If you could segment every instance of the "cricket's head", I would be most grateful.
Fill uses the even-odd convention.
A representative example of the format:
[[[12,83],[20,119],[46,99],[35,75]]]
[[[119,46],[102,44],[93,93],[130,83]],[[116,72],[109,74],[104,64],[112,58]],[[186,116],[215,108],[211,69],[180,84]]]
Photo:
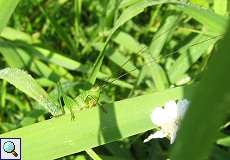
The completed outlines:
[[[101,90],[99,86],[96,86],[92,87],[89,91],[90,96],[91,95],[96,99],[97,99],[101,96],[100,95]]]
[[[99,102],[100,94],[100,88],[98,87],[92,87],[91,89],[87,90],[88,91],[84,93],[86,93],[85,96],[86,97],[85,102],[86,103],[89,108],[90,106],[90,108],[94,106]]]

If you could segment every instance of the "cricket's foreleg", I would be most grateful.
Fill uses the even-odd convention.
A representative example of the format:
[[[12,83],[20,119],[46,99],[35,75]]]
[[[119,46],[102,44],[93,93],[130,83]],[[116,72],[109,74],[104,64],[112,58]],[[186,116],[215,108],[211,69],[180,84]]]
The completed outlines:
[[[69,106],[68,108],[70,112],[71,116],[71,120],[75,120],[75,115],[73,110],[73,106]]]
[[[67,107],[71,115],[71,120],[74,120],[75,119],[75,115],[73,109],[73,108],[77,106],[77,104],[72,98],[65,95],[64,97],[63,95],[64,104],[65,102],[65,107]]]

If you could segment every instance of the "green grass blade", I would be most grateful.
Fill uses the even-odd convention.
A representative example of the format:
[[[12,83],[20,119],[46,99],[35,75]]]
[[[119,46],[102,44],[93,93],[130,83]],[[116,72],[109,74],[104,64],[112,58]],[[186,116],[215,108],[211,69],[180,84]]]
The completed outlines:
[[[40,8],[41,12],[43,13],[50,22],[55,29],[55,30],[57,34],[63,41],[66,45],[73,55],[75,55],[77,53],[77,49],[74,41],[69,34],[67,34],[61,26],[57,23],[55,19],[52,18],[54,17],[49,16],[49,15],[41,6]]]
[[[230,136],[228,136],[223,138],[222,138],[217,141],[217,144],[228,147],[230,147]]]
[[[124,65],[123,65],[125,61],[126,63],[127,59],[122,53],[117,50],[113,51],[109,49],[108,48],[108,53],[106,52],[107,53],[106,56],[113,62],[119,66],[124,70],[127,72],[131,73],[129,74],[135,77],[137,77],[139,73],[139,71],[131,61],[129,61]],[[133,70],[135,71],[132,72],[128,72],[132,70]]]
[[[11,67],[23,68],[25,65],[25,64],[23,60],[17,51],[15,47],[6,41],[2,39],[0,39],[0,54],[2,54],[7,64]]]
[[[6,102],[6,98],[7,92],[6,93],[7,87],[7,82],[4,80],[1,86],[1,93],[0,98],[0,102],[1,106],[0,104],[1,107],[0,107],[2,110],[5,106]]]
[[[0,13],[0,33],[1,33],[3,29],[7,24],[7,23],[9,20],[11,16],[14,11],[20,0],[10,0],[4,1],[6,0],[0,0],[0,8],[1,6]]]
[[[145,58],[148,63],[149,59],[159,58],[160,55],[163,48],[165,44],[169,39],[172,35],[173,32],[176,28],[176,26],[178,22],[178,18],[179,18],[177,14],[173,14],[166,18],[166,19],[164,23],[157,32],[154,36],[152,40],[150,45],[149,50],[151,56],[145,57]],[[148,70],[150,73],[156,87],[157,91],[160,91],[165,89],[169,87],[168,79],[163,69],[160,65],[155,62],[151,63],[147,66]]]
[[[171,160],[193,160],[206,159],[209,155],[214,144],[217,139],[219,134],[219,130],[225,119],[229,110],[230,104],[230,100],[228,96],[230,93],[230,75],[228,74],[230,66],[229,60],[230,56],[229,52],[230,48],[229,42],[230,40],[230,28],[228,28],[228,31],[225,36],[211,58],[208,66],[206,72],[203,73],[203,76],[197,88],[194,92],[194,96],[191,100],[191,104],[185,117],[183,121],[176,140],[175,145],[172,151]]]
[[[94,149],[87,149],[86,151],[89,156],[94,160],[103,160],[92,150]]]
[[[211,39],[209,36],[198,35],[190,42],[185,46],[182,48],[181,53],[182,53],[177,59],[175,63],[172,67],[168,72],[170,81],[173,83],[176,83],[179,79],[179,78],[183,76],[196,61],[207,51],[209,47],[213,45],[218,39],[216,38]],[[199,42],[203,42],[204,43],[199,43]],[[193,44],[197,44],[198,45],[193,45]]]
[[[22,137],[23,147],[22,153],[24,160],[34,159],[35,160],[45,160],[54,159],[78,152],[104,144],[137,134],[148,130],[154,128],[154,127],[150,119],[150,114],[155,106],[162,106],[167,101],[175,99],[182,99],[184,90],[185,89],[192,94],[193,87],[189,88],[179,87],[152,94],[145,95],[116,102],[112,104],[106,104],[102,107],[106,108],[106,113],[98,107],[93,108],[89,110],[84,110],[79,113],[76,113],[76,117],[74,121],[71,121],[71,116],[69,114],[41,122],[16,130],[0,135],[0,137]],[[145,103],[143,106],[143,100]],[[30,147],[35,146],[37,147]]]
[[[228,5],[229,1],[227,0],[214,0],[213,7],[214,11],[218,14],[222,15],[226,15],[228,9]]]
[[[44,61],[50,64],[53,64],[64,68],[69,70],[73,70],[85,73],[88,71],[88,68],[84,66],[79,62],[77,61],[62,55],[62,53],[36,46],[33,46],[26,43],[18,42],[13,41],[13,42],[0,39],[0,52],[3,56],[7,63],[10,67],[23,68],[27,68],[38,75],[45,76],[47,79],[52,74],[56,76],[61,72],[55,73],[57,72],[54,73],[53,69],[52,69],[44,63],[42,62]],[[117,80],[119,81],[114,82],[114,84],[127,88],[132,88],[132,85],[128,84],[127,82],[121,81]],[[106,74],[99,72],[99,73],[96,78],[103,80],[108,79],[108,76]],[[62,73],[64,74],[60,74],[60,76],[65,75],[65,77],[70,77],[72,76],[68,73]],[[14,40],[18,40],[12,35],[10,35],[7,38]],[[23,32],[22,31],[23,35],[28,35],[25,37],[32,37],[27,34]],[[19,40],[23,40],[25,39],[17,39]],[[33,61],[30,60],[33,59]],[[21,38],[23,37],[18,37]]]
[[[61,114],[60,110],[53,100],[49,98],[48,94],[46,93],[44,89],[40,87],[40,86],[36,81],[35,79],[34,79],[28,74],[24,71],[16,68],[7,68],[0,70],[0,79],[6,80],[6,81],[10,83],[23,92],[34,99],[42,105],[53,115],[59,115]]]
[[[106,57],[111,60],[111,61],[119,66],[124,70],[127,72],[136,68],[134,64],[130,61],[127,61],[127,57],[126,57],[117,49],[113,49],[109,47],[106,51]],[[102,49],[103,44],[101,43],[98,43],[94,44],[94,45],[97,50],[99,50],[101,47]],[[132,76],[137,77],[139,71],[138,70],[138,69],[130,73]],[[122,35],[127,35],[123,33],[122,33]],[[128,48],[130,47],[126,46],[124,47]],[[124,65],[123,65],[126,61],[127,63]],[[137,50],[133,51],[136,52],[136,51]],[[120,40],[119,43],[121,42]]]
[[[146,66],[146,70],[148,71],[148,74],[150,74],[154,82],[154,84],[156,88],[157,91],[161,91],[169,87],[168,78],[167,80],[166,74],[162,67],[158,64],[155,62],[151,62],[151,63],[147,61],[147,63],[148,63],[150,64]],[[148,58],[151,59],[151,58],[152,57]]]
[[[74,36],[76,47],[77,49],[79,45],[80,34],[81,30],[82,29],[80,24],[81,18],[82,4],[82,0],[74,0],[74,10],[75,14],[74,17],[75,15],[74,20]]]
[[[165,3],[175,3],[178,1],[167,0],[153,1],[149,1],[141,0],[127,8],[127,9],[124,10],[116,22],[115,25],[111,31],[110,35],[111,35],[121,26],[129,20],[136,16],[137,15],[144,11],[144,9],[150,6],[157,5]],[[110,39],[110,38],[111,37],[107,38]]]
[[[59,73],[60,76],[64,74],[66,79],[67,77],[71,79],[71,76],[65,69],[61,68],[59,70],[58,74],[45,63],[37,59],[36,59],[34,55],[38,56],[40,58],[38,55],[34,54],[35,51],[35,53],[39,52],[29,45],[25,48],[25,45],[23,48],[22,46],[18,47],[17,44],[6,40],[0,39],[0,52],[3,56],[7,63],[10,67],[21,68],[29,68],[27,69],[37,74],[38,75],[43,76],[47,78],[51,78],[51,80],[55,80],[55,77],[59,77],[58,76]],[[60,61],[63,65],[65,59],[63,58],[61,59],[64,61]],[[48,59],[53,59],[50,55]],[[60,57],[56,56],[54,57],[58,57],[55,60]],[[67,63],[70,65],[71,65],[71,63]],[[52,78],[51,76],[52,74]]]
[[[105,3],[107,3],[106,7],[104,11],[106,13],[104,13],[106,17],[105,18],[103,21],[104,21],[104,27],[107,27],[108,28],[113,26],[114,20],[116,17],[116,13],[117,15],[118,8],[120,1],[121,0],[110,0]]]
[[[140,0],[125,0],[121,1],[121,2],[119,6],[119,8],[124,8],[134,4],[138,2]]]
[[[187,14],[191,16],[206,27],[207,28],[214,32],[218,34],[222,34],[224,33],[227,26],[228,20],[228,18],[220,15],[216,14],[210,10],[206,9],[190,4],[184,4],[182,5],[178,5],[178,8]]]
[[[154,36],[151,42],[149,49],[150,52],[153,57],[154,58],[159,57],[160,54],[164,46],[168,39],[169,39],[176,28],[177,27],[178,21],[179,16],[175,14],[172,13],[171,15],[166,18],[164,23],[157,32]]]
[[[143,46],[141,46],[141,44],[133,37],[129,34],[121,31],[122,32],[117,33],[116,36],[113,37],[113,41],[120,45],[121,46],[129,50],[130,51],[135,53],[143,48]]]
[[[79,71],[85,73],[87,69],[83,67],[83,65],[79,62],[67,57],[62,55],[62,53],[57,53],[59,52],[54,51],[41,47],[34,46],[24,43],[14,43],[17,48],[20,48],[25,51],[23,52],[30,53],[29,55],[32,57],[35,57],[40,59],[48,63],[54,64],[70,70],[74,70]]]
[[[1,35],[1,37],[3,37],[9,40],[19,40],[24,41],[30,44],[33,43],[38,42],[40,41],[26,33],[15,29],[10,27],[5,27],[2,32]]]
[[[119,28],[128,21],[139,14],[144,11],[144,9],[150,6],[157,5],[165,3],[178,3],[178,1],[170,0],[152,1],[148,1],[142,0],[136,3],[135,3],[126,9],[124,10],[115,23],[114,27],[111,30],[105,42],[103,47],[98,56],[96,61],[89,74],[89,82],[93,84],[95,83],[96,77],[98,73],[105,55],[105,51],[108,44],[113,35],[118,29]]]

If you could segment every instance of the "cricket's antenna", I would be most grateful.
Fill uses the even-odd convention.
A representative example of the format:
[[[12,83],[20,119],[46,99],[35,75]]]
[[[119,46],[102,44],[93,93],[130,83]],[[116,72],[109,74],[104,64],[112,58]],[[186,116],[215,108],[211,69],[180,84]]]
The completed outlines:
[[[138,56],[142,54],[143,52],[144,54],[144,50],[148,48],[146,47],[147,46],[143,47],[136,53]],[[125,66],[130,60],[132,57],[130,57],[119,67],[121,68]],[[104,81],[107,82],[111,79],[113,78],[111,77],[106,78]],[[98,85],[101,86],[103,86],[104,82],[102,85]]]
[[[152,41],[155,41],[156,40],[165,34],[166,34],[171,31],[172,31],[172,28],[170,28],[166,30],[158,35],[153,37]],[[139,56],[144,53],[144,50],[147,49],[147,46],[145,46],[143,47],[135,53],[137,54],[135,55]],[[104,80],[105,82],[98,86],[100,87],[104,85],[105,83],[109,82],[110,79],[114,79],[111,77],[109,77]],[[120,66],[121,68],[125,66],[130,60],[132,57],[129,58]],[[179,22],[180,21],[180,17],[178,17],[176,22]],[[177,24],[179,23],[174,23]]]
[[[214,36],[205,40],[198,42],[192,44],[188,46],[184,46],[164,56],[165,57],[167,57],[177,53],[178,52],[185,49],[198,45],[211,40],[215,39],[224,35],[225,34],[221,34],[221,35]],[[136,70],[136,68],[135,68],[131,70],[123,74],[122,74],[115,79],[114,79],[111,81],[106,81],[106,82],[111,84],[127,75]],[[143,65],[143,66],[151,64],[153,62],[159,61],[158,60],[162,57],[160,56],[154,58],[152,58],[154,59],[144,64]],[[105,88],[107,85],[105,84],[101,86],[101,89]],[[125,62],[124,64],[126,64]]]
[[[153,40],[157,40],[159,38],[163,35],[169,32],[170,30],[171,32],[171,28],[165,31],[159,35],[153,38]],[[144,53],[144,50],[147,49],[147,46],[145,46],[142,48],[138,51],[137,51],[136,55],[139,56]],[[109,82],[110,79],[114,79],[111,77],[109,77],[103,81],[106,81],[100,85],[99,86],[100,88],[105,85],[105,83]],[[125,66],[130,60],[132,57],[129,58],[120,66],[121,68]],[[179,20],[181,18],[178,18],[178,22]],[[118,76],[121,78],[123,77]],[[113,82],[116,80],[111,81]],[[134,71],[137,69],[133,70]]]

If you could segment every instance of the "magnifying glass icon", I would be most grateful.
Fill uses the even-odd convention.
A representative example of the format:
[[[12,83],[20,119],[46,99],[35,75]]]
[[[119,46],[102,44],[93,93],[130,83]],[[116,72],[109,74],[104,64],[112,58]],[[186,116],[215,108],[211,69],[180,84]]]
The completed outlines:
[[[10,153],[14,155],[16,158],[18,155],[18,154],[15,150],[15,146],[13,142],[9,141],[8,141],[3,144],[3,148],[6,153]]]

